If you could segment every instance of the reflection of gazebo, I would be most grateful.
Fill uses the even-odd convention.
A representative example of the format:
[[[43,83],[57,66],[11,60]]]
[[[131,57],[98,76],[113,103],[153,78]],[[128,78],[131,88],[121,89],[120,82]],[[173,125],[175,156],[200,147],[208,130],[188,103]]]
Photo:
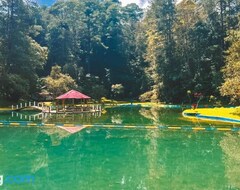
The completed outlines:
[[[75,90],[72,90],[68,91],[68,92],[57,97],[56,100],[62,100],[62,107],[64,111],[76,111],[75,102],[76,98],[78,100],[81,100],[81,104],[86,104],[87,102],[86,100],[90,99],[92,97],[90,97]],[[74,107],[69,108],[65,108],[65,100],[68,100],[66,99],[70,99],[72,100],[72,104]],[[57,103],[57,112],[59,111],[58,102]]]

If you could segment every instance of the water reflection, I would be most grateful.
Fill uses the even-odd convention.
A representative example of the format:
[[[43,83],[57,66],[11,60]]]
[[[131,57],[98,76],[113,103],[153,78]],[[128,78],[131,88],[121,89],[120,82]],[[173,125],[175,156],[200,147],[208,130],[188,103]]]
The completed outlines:
[[[168,189],[222,189],[229,183],[233,187],[239,187],[238,179],[240,176],[238,169],[240,156],[238,155],[239,137],[229,134],[223,136],[222,133],[216,133],[198,132],[198,133],[151,130],[105,129],[97,129],[91,128],[69,136],[68,133],[57,128],[0,128],[0,163],[2,163],[0,173],[16,175],[30,173],[35,176],[35,181],[34,188],[27,186],[22,186],[22,189],[80,189],[113,189],[145,189],[149,190]],[[225,159],[221,160],[225,152]],[[228,179],[227,183],[225,179],[225,174]]]
[[[47,123],[64,123],[89,122],[94,119],[102,117],[101,116],[101,112],[86,113],[72,114],[67,113],[65,114],[57,114],[37,112],[13,112],[11,113],[11,117],[9,120],[17,121],[18,120],[31,121]]]
[[[171,110],[158,107],[151,107],[150,109],[148,108],[141,108],[139,111],[140,114],[146,118],[151,120],[153,125],[158,125],[165,126],[170,124],[175,121],[179,117],[179,113],[175,110]],[[175,115],[174,116],[174,117],[171,116]],[[179,121],[178,122],[179,124]]]
[[[48,114],[47,117],[43,117],[45,118],[41,121],[48,123],[46,122],[53,123],[85,123],[89,123],[95,119],[100,118],[101,116],[101,112],[95,112],[93,113],[88,113],[70,114]]]
[[[165,189],[222,189],[225,187],[232,189],[240,188],[239,178],[240,176],[239,168],[240,162],[240,139],[238,134],[211,132],[177,131],[144,130],[138,129],[109,129],[91,128],[83,130],[76,134],[71,135],[67,132],[59,128],[48,127],[24,128],[18,127],[14,128],[8,127],[2,127],[0,134],[0,163],[3,163],[0,169],[0,173],[18,174],[31,173],[36,177],[35,189],[79,189],[80,186],[83,189],[148,189],[152,190]],[[100,115],[71,115],[63,114],[59,115],[53,114],[40,115],[35,115],[35,121],[67,123],[87,123],[151,125],[178,125],[189,124],[189,122],[179,120],[181,113],[177,110],[168,110],[160,108],[123,108],[119,109],[108,109],[106,114]],[[11,120],[34,120],[33,115],[28,114],[29,118],[23,113],[14,113]],[[24,189],[34,189],[29,186]]]
[[[155,123],[153,124],[158,124],[159,122],[159,117],[161,113],[160,112],[161,109],[160,109],[156,107],[153,107],[149,109],[143,108],[139,110],[139,113],[143,116],[153,121]]]
[[[123,120],[120,114],[116,114],[116,115],[111,116],[111,122],[114,124],[122,124],[123,122]]]
[[[158,161],[161,159],[163,159],[164,155],[161,155],[159,158],[159,149],[161,149],[161,144],[158,144],[158,139],[161,138],[162,134],[163,133],[157,130],[148,130],[146,134],[145,139],[150,142],[149,143],[147,147],[146,145],[147,158],[148,164],[148,171],[146,177],[146,187],[149,187],[146,189],[157,189],[161,186],[160,182],[162,176],[166,175],[165,167],[165,164]],[[156,113],[154,110],[153,109],[153,113]],[[158,114],[154,115],[156,116]]]
[[[224,153],[225,154],[223,158],[225,165],[225,174],[229,184],[229,189],[240,189],[240,179],[239,181],[240,173],[240,168],[239,170],[240,164],[240,136],[239,134],[225,133],[220,142],[220,145]]]

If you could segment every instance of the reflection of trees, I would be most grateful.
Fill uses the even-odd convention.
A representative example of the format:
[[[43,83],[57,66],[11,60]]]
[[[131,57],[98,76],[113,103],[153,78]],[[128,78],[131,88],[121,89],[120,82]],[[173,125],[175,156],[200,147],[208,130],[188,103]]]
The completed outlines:
[[[61,144],[61,140],[64,138],[69,136],[70,134],[70,133],[64,130],[57,127],[53,127],[55,128],[44,128],[43,127],[42,132],[50,137],[51,145],[52,146],[57,146]]]
[[[32,173],[42,173],[42,175],[37,174],[37,180],[35,184],[36,189],[60,189],[58,182],[54,180],[53,176],[57,176],[62,180],[61,183],[65,180],[64,175],[61,173],[67,168],[72,168],[71,173],[74,178],[80,179],[79,172],[77,168],[79,168],[78,159],[80,158],[76,156],[76,151],[78,148],[78,144],[83,141],[80,133],[75,134],[73,135],[62,129],[54,127],[55,128],[43,128],[39,131],[38,136],[35,140],[38,148],[35,150],[35,154],[38,155],[36,158],[31,160],[31,169]],[[69,151],[70,149],[75,151]],[[58,176],[63,176],[62,178]],[[56,167],[57,164],[58,170]],[[72,179],[70,180],[76,180]]]
[[[32,168],[31,170],[33,174],[43,168],[48,168],[49,159],[48,152],[49,147],[53,147],[60,146],[63,139],[69,137],[71,134],[68,132],[59,128],[55,127],[51,128],[41,128],[35,141],[37,142],[38,148],[33,151],[33,153],[39,155],[36,158],[32,160]]]
[[[111,122],[114,124],[122,124],[123,122],[123,121],[120,114],[115,114],[117,115],[113,115],[111,118]]]
[[[62,114],[46,114],[44,118],[43,116],[42,122],[49,123],[83,123],[88,123],[92,122],[98,118],[101,117],[101,113],[100,112],[96,112],[90,113],[90,112],[88,113],[84,113],[74,114],[70,113]]]
[[[157,107],[152,107],[149,109],[143,108],[139,110],[139,113],[146,118],[147,118],[153,121],[155,123],[153,124],[158,124],[159,122],[160,109]]]
[[[225,174],[228,180],[230,185],[235,188],[240,188],[240,182],[239,178],[240,174],[240,168],[239,170],[240,164],[240,135],[228,133],[226,133],[222,139],[220,143],[220,145],[222,149],[225,154],[225,158],[224,159],[226,172]]]
[[[33,154],[39,155],[38,156],[34,158],[36,159],[31,160],[32,164],[31,165],[31,173],[35,173],[41,169],[43,168],[47,168],[48,166],[48,162],[49,162],[47,150],[43,143],[38,143],[40,142],[40,138],[39,138],[41,135],[41,139],[43,137],[41,134],[41,132],[37,138],[38,144],[37,149],[33,151]],[[44,140],[46,143],[49,139],[47,135],[45,138],[44,136]]]
[[[180,120],[179,117],[183,117],[181,115],[181,111],[176,109],[170,109],[158,107],[151,107],[150,109],[146,108],[141,108],[139,111],[140,114],[146,118],[150,119],[153,123],[155,125],[179,125],[186,124],[186,121]]]
[[[148,166],[148,170],[146,179],[148,179],[146,181],[148,189],[159,189],[160,181],[161,177],[165,175],[165,165],[163,164],[159,164],[159,156],[165,156],[163,155],[159,155],[159,148],[160,148],[157,140],[161,137],[162,133],[161,131],[157,130],[149,130],[151,131],[147,131],[145,138],[145,139],[149,141],[149,143],[146,147],[147,156]]]
[[[222,172],[223,170],[223,164],[218,160],[220,151],[217,147],[219,141],[214,138],[209,138],[213,135],[209,133],[196,133],[192,134],[176,131],[170,131],[148,130],[145,136],[146,143],[143,151],[146,152],[146,175],[144,180],[146,189],[220,189],[224,184],[224,177]],[[218,175],[215,175],[216,171],[219,171]]]

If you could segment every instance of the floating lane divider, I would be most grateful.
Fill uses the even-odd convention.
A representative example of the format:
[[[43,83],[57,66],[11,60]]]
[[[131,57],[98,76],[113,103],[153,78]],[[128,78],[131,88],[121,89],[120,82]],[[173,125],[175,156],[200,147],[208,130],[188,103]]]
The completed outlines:
[[[101,128],[122,129],[141,129],[154,130],[173,131],[204,131],[211,132],[209,131],[234,132],[240,132],[240,126],[238,127],[212,127],[192,126],[176,126],[150,125],[122,125],[104,124],[100,124],[86,125],[70,123],[35,123],[31,121],[0,121],[0,127],[51,127],[72,127],[97,128]]]

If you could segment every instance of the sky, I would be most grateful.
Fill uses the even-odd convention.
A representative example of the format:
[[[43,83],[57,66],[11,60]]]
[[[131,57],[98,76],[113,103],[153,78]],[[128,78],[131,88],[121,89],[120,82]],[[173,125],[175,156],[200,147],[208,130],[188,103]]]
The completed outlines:
[[[121,1],[123,6],[124,6],[131,3],[135,3],[139,5],[141,7],[146,7],[147,5],[147,0],[119,0]]]
[[[127,4],[134,3],[138,4],[139,6],[143,8],[147,7],[148,3],[148,0],[119,0],[122,2],[122,6],[126,6]],[[57,0],[37,0],[41,5],[45,5],[50,6]],[[180,1],[182,0],[177,0],[177,3]]]
[[[139,6],[143,8],[147,7],[148,3],[149,5],[148,0],[119,0],[122,2],[122,6],[124,6],[131,3],[135,3],[139,5]],[[176,0],[176,3],[178,3],[182,1],[183,0]]]
[[[147,0],[119,0],[122,2],[122,6],[126,6],[127,4],[134,3],[138,4],[139,6],[143,8],[147,6]],[[38,0],[36,1],[40,3],[38,4],[50,6],[55,2],[57,1],[55,0]]]

